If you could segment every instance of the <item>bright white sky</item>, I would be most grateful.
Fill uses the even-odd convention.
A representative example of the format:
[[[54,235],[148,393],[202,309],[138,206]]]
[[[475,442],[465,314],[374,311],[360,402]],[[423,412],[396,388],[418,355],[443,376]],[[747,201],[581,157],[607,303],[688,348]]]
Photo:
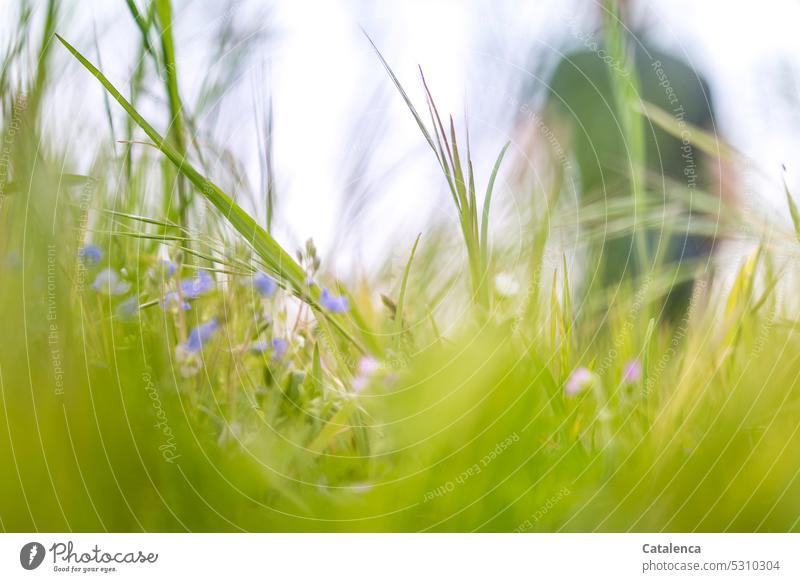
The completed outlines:
[[[399,241],[403,253],[431,218],[453,218],[453,209],[423,138],[358,27],[363,27],[372,36],[420,109],[426,107],[415,65],[421,64],[441,111],[451,113],[461,126],[467,105],[479,182],[485,184],[490,164],[510,133],[502,105],[486,88],[515,88],[524,80],[531,50],[545,56],[571,44],[565,17],[583,18],[588,24],[595,9],[593,0],[478,0],[456,1],[280,0],[268,3],[247,0],[235,3],[249,26],[266,27],[269,37],[236,90],[224,98],[218,139],[231,146],[247,168],[252,185],[258,185],[258,157],[252,95],[273,95],[275,114],[275,158],[280,198],[278,238],[292,248],[312,235],[327,259],[343,267],[376,259],[391,241]],[[674,53],[682,53],[709,80],[724,136],[779,179],[778,167],[785,162],[793,189],[800,192],[800,83],[800,45],[797,41],[800,4],[797,0],[732,1],[728,0],[644,0],[654,41]],[[132,69],[136,33],[122,2],[95,1],[76,3],[58,30],[88,54],[95,56],[92,38],[93,21],[97,27],[104,68],[115,82],[125,85]],[[204,49],[224,9],[210,0],[176,0],[178,64],[184,93],[190,97],[207,66]],[[372,159],[365,176],[369,206],[359,231],[346,233],[345,244],[335,237],[352,162],[367,148]],[[78,103],[78,110],[69,115],[86,128],[105,125],[99,90],[87,76],[71,65],[63,92],[50,114],[63,115],[63,104]],[[750,195],[781,205],[779,184],[752,183]],[[271,86],[254,87],[257,76],[266,66]],[[379,145],[372,150],[367,139],[372,131],[378,132]],[[513,195],[500,186],[497,197]]]

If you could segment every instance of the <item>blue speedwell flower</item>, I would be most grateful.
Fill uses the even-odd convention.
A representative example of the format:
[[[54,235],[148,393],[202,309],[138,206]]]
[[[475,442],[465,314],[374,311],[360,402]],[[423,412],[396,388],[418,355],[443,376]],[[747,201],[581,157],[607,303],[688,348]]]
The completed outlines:
[[[139,308],[138,298],[136,296],[132,296],[117,306],[116,312],[119,317],[124,319],[129,318],[136,314]]]
[[[96,291],[110,294],[111,295],[121,295],[127,293],[131,287],[130,283],[119,279],[117,272],[112,269],[104,269],[99,273],[92,284],[92,288]]]
[[[162,259],[162,268],[166,279],[169,279],[175,274],[177,267],[175,263],[168,259]]]
[[[218,327],[218,324],[216,318],[212,318],[207,322],[197,326],[192,329],[186,342],[180,345],[189,353],[196,353],[200,351],[205,343],[206,343],[212,338]]]
[[[88,265],[97,265],[102,257],[102,250],[98,247],[91,244],[87,244],[80,249],[78,254],[80,259]]]
[[[280,338],[276,338],[272,340],[273,359],[278,360],[282,359],[286,353],[288,345],[285,339]]]
[[[277,289],[277,284],[274,279],[273,279],[263,272],[259,271],[253,277],[253,285],[257,292],[264,297],[271,297]]]
[[[288,344],[286,340],[282,338],[275,338],[269,343],[264,340],[259,340],[251,344],[249,348],[251,353],[261,355],[271,350],[273,360],[277,361],[283,359],[288,349]]]
[[[7,268],[16,270],[21,267],[22,263],[19,253],[15,250],[11,250],[6,256],[4,262]]]
[[[169,292],[162,298],[160,302],[162,309],[166,310],[175,305],[180,305],[180,310],[187,311],[191,309],[191,307],[189,303],[185,301],[181,302],[179,294],[174,291]]]
[[[196,298],[213,290],[215,286],[213,278],[205,271],[199,271],[196,276],[190,279],[184,279],[180,282],[180,286],[182,294],[185,298]]]
[[[264,340],[259,340],[252,343],[249,348],[250,352],[254,354],[262,354],[266,352],[269,348],[269,344]]]
[[[343,313],[349,311],[349,304],[347,298],[344,296],[332,296],[327,288],[323,288],[320,297],[320,302],[324,308],[333,313]]]

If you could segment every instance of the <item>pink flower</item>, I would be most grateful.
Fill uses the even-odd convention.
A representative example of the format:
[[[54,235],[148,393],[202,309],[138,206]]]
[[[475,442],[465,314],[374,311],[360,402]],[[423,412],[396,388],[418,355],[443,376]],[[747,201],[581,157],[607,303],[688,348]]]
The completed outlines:
[[[358,371],[359,375],[369,376],[378,371],[380,367],[380,363],[374,358],[368,356],[360,359],[358,367]]]
[[[622,382],[626,384],[631,384],[636,382],[642,377],[642,367],[641,363],[638,359],[634,359],[627,362],[623,367]]]
[[[568,379],[565,385],[565,394],[569,397],[575,396],[592,384],[596,377],[590,370],[585,367],[580,367],[575,369]]]
[[[370,379],[380,368],[380,363],[374,358],[368,356],[362,358],[359,362],[356,375],[353,379],[352,384],[353,389],[357,393],[361,392],[368,384]]]

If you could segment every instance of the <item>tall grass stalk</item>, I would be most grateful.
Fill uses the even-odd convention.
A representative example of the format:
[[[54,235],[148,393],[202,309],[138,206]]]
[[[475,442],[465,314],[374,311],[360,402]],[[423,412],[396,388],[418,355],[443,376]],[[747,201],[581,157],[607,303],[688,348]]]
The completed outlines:
[[[169,132],[175,149],[178,155],[185,159],[187,154],[184,132],[184,117],[183,108],[178,87],[178,76],[173,35],[172,0],[155,0],[156,12],[158,18],[164,70],[164,80],[170,108],[170,119]],[[191,204],[191,193],[180,170],[176,177],[178,192],[178,212],[179,224],[187,225],[187,214]]]
[[[646,184],[644,175],[646,166],[645,129],[640,111],[641,97],[638,77],[634,61],[634,53],[628,46],[626,30],[622,21],[617,0],[607,0],[604,15],[604,31],[609,54],[608,67],[617,112],[622,126],[624,142],[627,150],[631,195],[634,202],[634,211],[637,218],[646,205]],[[637,222],[633,235],[639,271],[643,273],[652,268],[647,239],[647,230]]]
[[[447,183],[458,215],[460,227],[467,255],[474,302],[487,310],[490,304],[488,236],[490,207],[495,180],[501,163],[510,143],[506,143],[501,149],[493,168],[484,197],[483,207],[479,217],[479,212],[468,131],[466,135],[466,160],[461,160],[453,117],[449,117],[449,133],[443,123],[421,68],[420,75],[425,94],[432,128],[432,133],[417,111],[397,77],[372,40],[367,36],[377,55],[403,99],[435,156]]]

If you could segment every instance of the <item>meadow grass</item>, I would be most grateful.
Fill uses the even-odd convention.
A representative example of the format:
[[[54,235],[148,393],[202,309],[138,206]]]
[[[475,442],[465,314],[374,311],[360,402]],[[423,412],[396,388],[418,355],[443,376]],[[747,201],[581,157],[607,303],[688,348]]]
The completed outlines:
[[[492,192],[509,146],[501,143],[484,191],[473,170],[467,127],[444,123],[426,84],[427,120],[379,52],[375,70],[383,64],[442,169],[441,184],[450,192],[460,232],[434,226],[406,245],[400,274],[387,268],[363,278],[338,281],[311,241],[295,253],[270,235],[274,192],[270,180],[266,221],[254,220],[214,179],[178,87],[170,1],[156,0],[145,13],[127,2],[141,40],[130,88],[115,87],[93,63],[54,30],[59,3],[50,0],[35,67],[21,77],[11,73],[27,59],[27,39],[37,36],[23,5],[16,41],[3,48],[1,133],[8,147],[0,177],[3,332],[0,344],[0,526],[7,531],[796,531],[800,520],[800,345],[790,284],[797,241],[792,230],[777,224],[753,237],[757,242],[729,283],[715,278],[712,264],[659,265],[612,288],[580,293],[581,278],[556,242],[569,220],[559,207],[526,216],[525,241],[490,237]],[[75,59],[86,82],[100,82],[109,96],[109,122],[126,112],[123,147],[116,153],[102,140],[80,146],[97,154],[85,170],[74,165],[68,146],[51,141],[40,109],[55,52]],[[627,199],[585,209],[581,231],[585,246],[680,216],[681,204],[654,207],[635,192]],[[643,118],[633,82],[615,92],[631,143],[639,143],[646,120],[670,128],[670,116],[650,109]],[[160,78],[170,124],[161,132],[139,112],[138,98],[154,76]],[[663,296],[677,280],[698,278],[689,310],[675,322],[662,316]],[[692,225],[699,232],[744,233],[751,218],[729,209]],[[719,155],[719,143],[697,130],[698,146]],[[648,187],[643,158],[633,160],[636,184]],[[619,56],[626,50],[612,20],[609,33]],[[694,203],[715,207],[715,198],[698,196]],[[638,248],[649,264],[654,262],[645,241]],[[509,247],[524,249],[510,264]],[[537,190],[531,199],[558,198]],[[798,232],[797,209],[787,192]]]

